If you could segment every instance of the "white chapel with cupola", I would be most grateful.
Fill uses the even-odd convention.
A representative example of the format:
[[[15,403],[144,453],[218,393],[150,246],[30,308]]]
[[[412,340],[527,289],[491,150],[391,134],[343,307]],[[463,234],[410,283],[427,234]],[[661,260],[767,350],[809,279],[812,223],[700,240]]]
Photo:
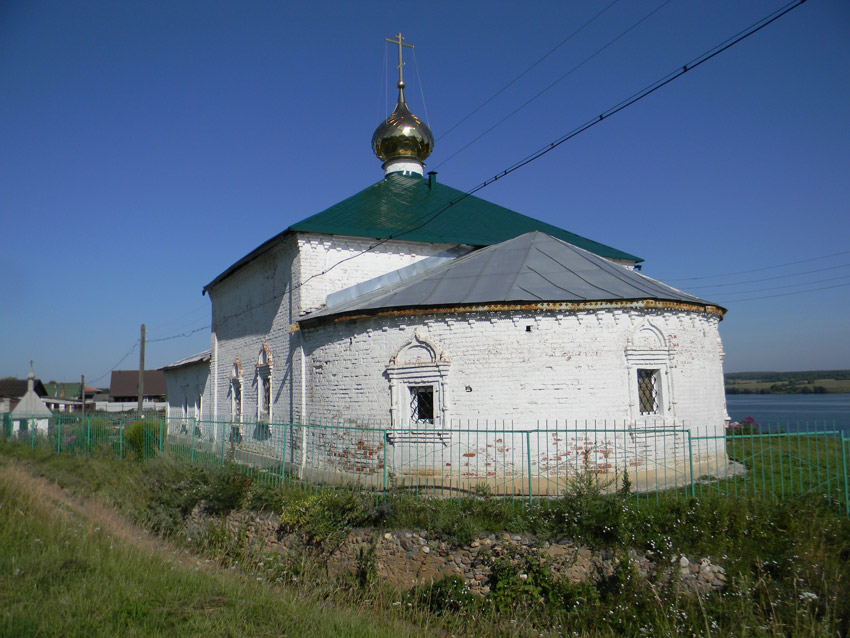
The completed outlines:
[[[184,416],[183,404],[204,406],[197,420],[198,436],[212,443],[223,436],[256,455],[299,462],[308,455],[325,456],[329,472],[351,473],[351,464],[335,467],[339,445],[357,447],[357,435],[321,441],[302,426],[331,424],[379,431],[380,454],[362,455],[358,471],[410,454],[440,467],[441,476],[486,476],[492,470],[482,461],[511,446],[532,455],[536,474],[557,473],[570,458],[614,473],[610,449],[628,445],[645,468],[688,443],[684,431],[722,436],[727,419],[722,371],[723,353],[718,330],[726,309],[646,276],[635,268],[642,258],[453,188],[425,166],[435,144],[431,130],[406,106],[402,58],[405,41],[398,34],[399,72],[396,109],[375,130],[370,144],[383,174],[377,182],[313,215],[286,210],[287,217],[300,218],[218,274],[202,288],[211,301],[211,350],[165,366],[171,418]],[[578,423],[618,432],[600,449],[569,450],[570,441],[544,434],[520,440],[509,433],[575,428]],[[697,462],[725,466],[724,447],[702,452],[691,446]],[[504,433],[501,437],[469,436],[470,424]],[[510,472],[509,462],[502,457],[500,471]],[[655,450],[644,441],[651,431]]]

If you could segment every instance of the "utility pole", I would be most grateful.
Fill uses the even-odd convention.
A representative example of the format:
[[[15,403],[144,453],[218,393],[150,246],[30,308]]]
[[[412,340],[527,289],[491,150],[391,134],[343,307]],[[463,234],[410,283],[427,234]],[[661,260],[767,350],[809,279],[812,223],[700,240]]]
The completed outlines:
[[[140,360],[139,369],[138,392],[138,412],[141,413],[143,409],[144,383],[145,353],[145,335],[146,333],[145,324],[141,324],[140,349]]]
[[[85,404],[85,376],[81,374],[81,392],[82,418],[85,419],[85,411],[86,407]]]

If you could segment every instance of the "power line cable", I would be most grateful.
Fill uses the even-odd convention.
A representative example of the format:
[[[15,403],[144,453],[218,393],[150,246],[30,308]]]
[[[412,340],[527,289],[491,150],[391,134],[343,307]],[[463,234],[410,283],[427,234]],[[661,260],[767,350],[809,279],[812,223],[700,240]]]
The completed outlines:
[[[737,295],[763,292],[796,287],[805,286],[850,278],[850,275],[842,275],[844,276],[832,277],[819,280],[789,284],[749,290],[745,290],[730,292],[727,294]]]
[[[469,118],[475,114],[523,77],[542,62],[592,23],[619,2],[621,0],[614,0],[576,30],[569,35],[500,89],[493,94],[469,113],[449,128],[437,138],[439,140],[444,138]]]
[[[99,381],[116,369],[136,348],[139,345],[140,341],[138,338],[129,351],[109,370],[99,377],[89,382],[93,384]]]
[[[416,58],[415,48],[412,49],[413,52],[414,66],[416,70],[417,77],[417,81],[419,88],[426,120],[426,121],[430,128],[430,119],[428,114],[427,107],[425,100],[423,87],[421,81],[419,68],[417,59]]]
[[[438,209],[423,221],[377,241],[365,249],[333,264],[325,269],[290,287],[290,292],[299,289],[314,279],[323,276],[340,265],[369,252],[389,241],[403,236],[422,228],[433,221],[443,213],[470,196],[542,157],[566,142],[647,97],[691,70],[703,64],[742,41],[750,37],[789,12],[803,4],[807,0],[794,0],[771,14],[760,20],[678,69],[630,96],[593,119],[586,122],[472,188]],[[248,307],[237,313],[222,317],[222,324],[228,320],[242,315],[279,299],[279,295],[275,295],[253,306]],[[187,336],[206,328],[206,326],[185,334]],[[166,339],[178,338],[184,335],[174,335]],[[285,287],[280,294],[287,292]]]
[[[540,91],[525,102],[474,138],[436,166],[435,169],[439,168],[474,144],[517,113],[536,100],[558,84],[622,38],[656,13],[673,0],[667,0],[652,11],[632,25],[613,39]]]
[[[840,284],[807,290],[784,293],[746,298],[744,299],[732,300],[731,303],[736,303],[748,301],[794,295],[832,289],[843,287],[850,286],[849,282],[844,284]]]
[[[179,338],[185,338],[193,335],[203,330],[211,328],[211,325],[207,324],[209,325],[202,326],[186,332],[173,335],[166,337],[157,338],[153,339],[146,339],[146,343],[153,343],[167,341]]]
[[[750,283],[757,283],[765,281],[769,281],[788,278],[808,274],[810,274],[849,267],[850,263],[845,264],[800,272],[758,279],[749,280],[731,283],[696,286],[688,286],[689,290],[697,290],[709,288],[716,288],[742,285]]]
[[[747,274],[766,270],[816,261],[843,255],[850,254],[850,251],[839,252],[812,258],[768,266],[752,269],[704,276],[685,278],[672,278],[667,281],[692,281],[716,278],[741,274]]]
[[[464,193],[456,200],[450,202],[421,223],[411,228],[380,241],[376,245],[383,243],[389,239],[399,237],[419,229],[425,226],[451,207],[468,197],[542,157],[561,145],[632,105],[644,99],[680,77],[689,71],[701,65],[756,33],[802,4],[807,0],[795,0],[755,23],[674,71],[617,104],[593,119],[588,121],[565,134]]]
[[[387,118],[388,102],[388,53],[387,44],[385,41],[384,50],[384,58],[381,75],[381,86],[383,86],[384,97],[383,112],[382,111],[380,102],[381,100],[380,91],[379,89],[378,102],[378,113],[375,121],[379,121]]]
[[[593,119],[588,121],[519,161],[478,186],[475,190],[479,190],[540,158],[571,139],[595,126],[614,115],[644,99],[685,74],[753,35],[797,7],[801,6],[807,0],[794,0],[736,35],[676,70],[668,74],[654,83],[649,85]]]
[[[209,304],[205,304],[201,306],[197,306],[186,312],[170,318],[162,323],[156,323],[152,324],[154,328],[154,332],[156,332],[180,322],[189,323],[196,323],[197,320],[196,315],[200,314],[204,312],[209,312]],[[187,321],[190,317],[196,317],[189,321]]]

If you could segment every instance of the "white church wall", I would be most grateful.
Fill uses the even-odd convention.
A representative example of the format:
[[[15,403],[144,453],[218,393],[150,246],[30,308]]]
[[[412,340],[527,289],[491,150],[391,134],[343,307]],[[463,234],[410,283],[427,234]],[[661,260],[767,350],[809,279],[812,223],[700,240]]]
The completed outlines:
[[[286,422],[296,417],[295,410],[299,391],[297,374],[293,384],[292,361],[293,338],[288,327],[293,322],[300,292],[292,289],[291,282],[297,256],[297,243],[290,240],[276,246],[216,285],[209,291],[213,310],[211,381],[212,402],[215,407],[213,417],[219,421],[231,421],[233,416],[232,371],[238,360],[241,371],[242,421],[253,424],[259,420],[264,376],[269,376],[271,393],[271,414],[263,418],[276,422]],[[263,432],[254,427],[240,434],[247,441],[263,442]],[[267,352],[270,360],[263,366],[258,365],[262,352]]]
[[[602,471],[611,468],[616,457],[639,467],[683,458],[689,441],[681,430],[682,422],[700,432],[722,435],[725,414],[716,316],[672,311],[612,310],[596,312],[481,313],[364,319],[308,327],[303,331],[308,355],[307,421],[339,423],[412,426],[397,411],[409,408],[396,395],[396,414],[386,369],[391,358],[408,343],[418,340],[432,344],[444,359],[447,371],[438,401],[443,421],[434,429],[476,428],[493,432],[453,436],[451,450],[428,441],[381,450],[381,442],[366,440],[361,432],[352,430],[348,448],[358,450],[378,468],[385,458],[388,465],[419,463],[419,456],[442,468],[462,466],[461,471],[488,474],[524,472],[526,468],[515,467],[530,453],[534,474],[556,473],[568,465]],[[650,326],[660,336],[653,355],[663,361],[659,415],[646,416],[635,410],[637,373],[625,354],[636,333]],[[629,437],[575,432],[584,429],[634,430]],[[510,430],[557,430],[523,438]],[[309,453],[320,457],[321,449]]]
[[[316,467],[316,463],[339,466],[340,471],[377,474],[424,462],[472,475],[521,474],[529,468],[516,466],[530,456],[535,477],[557,476],[568,465],[602,472],[611,468],[610,457],[633,460],[638,467],[682,457],[688,445],[681,424],[701,433],[722,434],[725,411],[717,315],[680,311],[640,309],[455,313],[325,323],[289,331],[301,315],[324,305],[328,294],[379,276],[445,250],[449,245],[428,246],[407,242],[387,242],[373,252],[359,255],[372,241],[300,233],[255,259],[209,291],[213,306],[212,366],[209,382],[211,417],[219,421],[243,421],[238,434],[241,450],[271,458],[284,454],[290,464]],[[370,427],[409,426],[410,386],[419,372],[403,369],[387,372],[388,363],[419,334],[446,358],[418,382],[433,389],[438,406],[435,431],[458,425],[490,431],[450,437],[451,445],[437,444],[438,434],[391,443],[362,430],[307,431],[301,428],[273,429],[256,421],[327,423]],[[638,369],[657,373],[658,405],[654,414],[642,414],[638,388]],[[241,380],[241,417],[233,419],[232,375],[238,360]],[[272,395],[270,415],[261,415],[264,375],[269,376]],[[579,433],[583,429],[635,430],[627,437]],[[528,436],[510,432],[536,429],[545,430]],[[328,267],[354,255],[358,256],[328,271]],[[291,281],[305,283],[291,289]]]
[[[210,362],[199,361],[195,363],[164,371],[167,401],[168,435],[173,436],[195,436],[203,441],[215,441],[215,428],[212,422],[212,396],[210,384]]]
[[[209,291],[213,307],[213,355],[211,388],[214,417],[220,420],[230,420],[232,416],[231,370],[238,356],[243,371],[242,388],[243,419],[246,423],[257,421],[258,407],[262,392],[256,363],[264,341],[272,355],[272,421],[294,423],[300,420],[301,389],[298,344],[299,335],[290,335],[289,327],[300,315],[324,305],[329,294],[398,269],[445,250],[451,245],[390,241],[364,254],[360,254],[375,243],[368,239],[299,233],[244,266]],[[264,431],[241,433],[248,439],[263,440]],[[354,257],[335,269],[330,267],[350,257]],[[292,290],[291,281],[304,283]]]
[[[450,244],[428,244],[395,240],[389,240],[371,249],[377,240],[365,238],[348,237],[309,233],[298,233],[299,256],[298,267],[299,280],[305,282],[301,290],[301,313],[306,314],[324,306],[328,295],[412,264],[427,257],[440,253],[454,245]]]

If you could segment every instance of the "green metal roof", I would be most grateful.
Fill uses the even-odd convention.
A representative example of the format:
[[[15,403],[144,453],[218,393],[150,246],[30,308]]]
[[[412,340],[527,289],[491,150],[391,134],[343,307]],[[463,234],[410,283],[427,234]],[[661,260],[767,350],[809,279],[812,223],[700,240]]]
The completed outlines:
[[[528,232],[540,231],[607,258],[630,260],[640,262],[641,258],[580,236],[439,183],[434,179],[391,172],[381,181],[313,216],[291,226],[289,230],[382,239],[389,238],[418,242],[487,246],[502,242]]]
[[[272,238],[238,261],[204,287],[202,294],[281,241],[291,232],[306,232],[381,239],[391,238],[415,242],[462,244],[482,247],[499,243],[529,232],[540,231],[603,257],[641,262],[642,258],[580,236],[437,182],[434,174],[426,178],[413,174],[391,173],[379,182],[321,212],[296,223]]]

